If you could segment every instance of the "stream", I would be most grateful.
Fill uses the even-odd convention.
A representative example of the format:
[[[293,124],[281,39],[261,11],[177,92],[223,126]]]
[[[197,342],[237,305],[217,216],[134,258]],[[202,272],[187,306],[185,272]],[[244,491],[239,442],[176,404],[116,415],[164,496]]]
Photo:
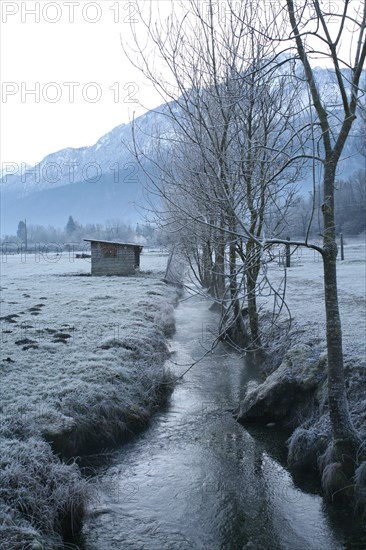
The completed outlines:
[[[270,427],[248,431],[234,420],[231,412],[244,392],[248,382],[256,378],[255,367],[220,343],[213,351],[186,373],[182,382],[178,384],[166,408],[155,416],[149,428],[113,453],[98,467],[95,479],[98,489],[98,498],[91,506],[85,522],[83,549],[88,550],[247,550],[288,549],[303,550],[360,549],[365,547],[349,542],[350,521],[348,531],[327,512],[319,495],[297,487],[286,469],[285,435]],[[200,358],[209,347],[217,315],[209,310],[207,300],[198,296],[189,297],[187,293],[176,310],[176,333],[170,343],[173,355],[167,366],[176,374],[184,373],[187,365]]]

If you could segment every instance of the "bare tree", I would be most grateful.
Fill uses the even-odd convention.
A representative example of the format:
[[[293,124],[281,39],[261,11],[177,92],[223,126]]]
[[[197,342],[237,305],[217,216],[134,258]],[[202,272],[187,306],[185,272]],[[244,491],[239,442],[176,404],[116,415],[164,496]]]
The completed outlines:
[[[184,201],[173,204],[186,216],[184,223],[200,224],[212,229],[205,253],[201,241],[196,241],[197,255],[214,254],[212,273],[220,283],[225,280],[225,254],[229,246],[229,271],[231,304],[236,305],[234,297],[245,287],[246,297],[253,302],[253,337],[257,342],[256,327],[255,282],[262,250],[287,241],[277,237],[274,231],[263,234],[267,205],[272,200],[274,209],[279,209],[280,195],[268,186],[282,176],[299,159],[308,159],[313,173],[313,198],[318,187],[322,189],[323,246],[310,242],[310,230],[315,211],[311,215],[304,240],[289,242],[297,246],[306,246],[319,252],[323,259],[328,363],[328,400],[336,462],[340,462],[347,480],[353,475],[360,441],[350,418],[344,376],[342,337],[337,288],[335,205],[335,186],[337,173],[364,89],[361,83],[366,54],[366,2],[343,1],[340,13],[331,13],[320,0],[288,0],[284,3],[262,4],[258,1],[233,5],[228,1],[229,18],[215,19],[212,1],[204,3],[208,11],[203,17],[199,2],[192,0],[186,3],[184,19],[170,19],[166,32],[148,24],[148,35],[173,77],[174,87],[166,85],[166,80],[155,73],[142,47],[138,47],[145,74],[161,92],[167,107],[167,115],[174,123],[178,140],[191,148],[201,161],[197,176],[180,187],[183,194],[196,200],[193,211]],[[304,105],[293,129],[281,134],[289,139],[286,144],[267,143],[265,133],[258,139],[252,135],[252,127],[261,115],[246,118],[251,109],[251,101],[257,105],[257,93],[246,93],[246,101],[238,100],[233,83],[246,82],[267,74],[275,78],[274,63],[278,75],[288,67],[288,77],[295,77],[306,84],[307,92],[303,98]],[[326,60],[332,67],[336,106],[318,81],[314,67],[318,59]],[[246,285],[242,276],[239,280],[235,253],[246,268]],[[352,38],[347,56],[343,44],[347,34]],[[223,301],[226,295],[226,285],[215,290]],[[270,173],[265,169],[275,161],[280,164]],[[250,62],[261,57],[263,62],[253,67]],[[172,196],[166,193],[164,198],[172,205]],[[260,49],[253,54],[253,44],[260,45]],[[258,94],[265,108],[265,95]],[[290,129],[294,118],[287,117]],[[203,213],[199,205],[207,201]],[[239,95],[246,89],[239,86]],[[240,138],[244,146],[240,153]]]
[[[304,6],[295,5],[294,0],[287,0],[288,14],[298,54],[303,66],[311,97],[311,101],[317,115],[316,123],[320,125],[323,150],[323,202],[322,207],[324,226],[322,257],[323,257],[328,361],[328,394],[329,408],[336,458],[341,464],[348,479],[354,472],[356,454],[361,443],[352,424],[349,412],[344,377],[342,337],[337,288],[337,270],[336,266],[337,248],[335,237],[334,192],[337,166],[355,118],[360,90],[360,78],[366,55],[366,3],[361,6],[363,13],[349,14],[350,2],[346,0],[343,7],[343,13],[339,15],[339,23],[336,36],[330,30],[329,15],[318,0],[307,3],[312,9],[311,19],[316,21],[316,34],[323,44],[322,51],[333,64],[343,107],[343,117],[336,128],[330,122],[329,108],[322,99],[309,58],[310,53],[306,38],[309,33],[314,31],[307,28],[310,22],[310,16],[304,19]],[[349,22],[353,25],[356,39],[356,46],[351,66],[342,59],[338,52],[338,44]],[[341,69],[347,65],[347,71]]]
[[[353,475],[360,441],[351,421],[345,385],[343,361],[342,335],[338,301],[336,260],[337,254],[335,215],[335,186],[338,167],[356,115],[360,99],[365,93],[365,87],[360,85],[366,54],[366,3],[346,0],[341,4],[341,13],[335,13],[319,0],[286,0],[285,6],[273,5],[263,21],[252,21],[252,30],[272,39],[275,51],[294,51],[303,68],[303,78],[308,87],[309,114],[314,143],[314,163],[321,167],[323,196],[321,208],[323,220],[323,246],[314,245],[306,238],[304,242],[292,244],[305,245],[318,250],[323,259],[328,365],[328,398],[334,448],[334,461],[340,464],[347,480]],[[317,80],[314,65],[318,59],[324,59],[332,66],[337,108],[330,104],[329,98]],[[351,45],[345,48],[343,42],[351,36]],[[267,245],[280,241],[273,239]]]
[[[170,121],[170,131],[159,137],[159,143],[154,152],[154,161],[160,170],[157,178],[152,178],[153,187],[164,199],[162,212],[158,215],[163,223],[180,236],[181,243],[189,258],[193,258],[200,282],[209,287],[209,291],[222,307],[222,327],[235,324],[238,339],[248,343],[248,334],[243,317],[248,313],[251,347],[255,349],[262,347],[256,298],[262,255],[261,239],[266,229],[266,211],[275,208],[284,215],[292,196],[290,185],[297,176],[294,158],[303,152],[302,144],[291,131],[297,85],[292,86],[292,97],[288,93],[288,75],[282,74],[267,55],[271,45],[258,35],[248,32],[248,18],[256,16],[243,4],[241,13],[222,18],[214,11],[212,1],[205,3],[206,13],[202,13],[202,2],[191,0],[182,4],[185,11],[183,22],[174,18],[156,28],[148,19],[146,26],[150,42],[159,53],[165,66],[169,69],[174,86],[170,85],[155,72],[137,35],[135,40],[142,69],[166,102],[162,113]],[[138,160],[147,155],[139,145],[139,127],[135,124],[135,155]],[[166,154],[165,140],[169,142],[170,156]]]

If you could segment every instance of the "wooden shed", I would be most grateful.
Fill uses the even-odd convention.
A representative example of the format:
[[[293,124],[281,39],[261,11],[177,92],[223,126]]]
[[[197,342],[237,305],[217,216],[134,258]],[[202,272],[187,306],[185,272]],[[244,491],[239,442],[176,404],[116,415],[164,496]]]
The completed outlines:
[[[139,245],[114,241],[108,241],[92,239],[85,239],[83,240],[91,243],[91,275],[115,275],[126,276],[135,274],[140,266],[140,255],[143,247]]]

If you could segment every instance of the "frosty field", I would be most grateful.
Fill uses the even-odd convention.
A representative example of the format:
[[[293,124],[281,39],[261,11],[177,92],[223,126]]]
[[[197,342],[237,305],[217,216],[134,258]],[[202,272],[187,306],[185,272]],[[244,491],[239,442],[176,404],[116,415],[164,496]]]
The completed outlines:
[[[297,249],[291,255],[291,267],[286,269],[286,303],[291,313],[292,326],[297,329],[306,333],[307,338],[313,338],[325,342],[325,317],[323,275],[323,267],[320,255],[315,251],[307,249]],[[344,350],[347,355],[356,355],[365,357],[366,351],[366,246],[365,237],[357,239],[346,240],[344,250],[345,258],[342,262],[339,255],[337,262],[338,276],[338,294],[343,334]],[[278,261],[269,264],[268,277],[277,289],[284,280],[284,267],[279,268]],[[272,307],[273,300],[262,299],[263,306],[267,308]]]
[[[80,259],[72,262],[68,256],[57,257],[53,254],[49,261],[34,262],[34,257],[8,256],[2,266],[2,294],[1,313],[3,356],[1,368],[1,398],[3,420],[15,414],[24,416],[24,420],[52,433],[73,425],[75,408],[95,406],[97,400],[101,407],[110,396],[110,385],[117,386],[119,379],[131,387],[125,406],[132,406],[135,398],[133,381],[141,375],[146,366],[140,362],[148,361],[165,352],[164,335],[171,333],[173,321],[169,292],[159,278],[156,267],[156,276],[125,278],[98,278],[76,275],[89,272],[90,266],[88,260]]]
[[[0,536],[5,537],[9,548],[21,548],[25,542],[40,541],[47,531],[47,549],[57,545],[58,536],[67,529],[67,521],[77,529],[83,508],[85,487],[76,466],[67,466],[60,462],[44,439],[51,442],[53,449],[65,457],[71,457],[94,448],[101,449],[147,423],[152,410],[170,385],[163,365],[168,353],[165,341],[174,329],[173,304],[177,293],[162,282],[167,257],[160,254],[142,256],[141,274],[135,277],[90,277],[90,260],[75,258],[66,254],[57,255],[52,253],[42,257],[13,255],[3,256],[1,267],[1,325],[2,331],[0,438],[1,443]],[[19,521],[19,507],[24,516]],[[37,530],[43,531],[42,537],[38,536]]]
[[[174,303],[177,297],[176,290],[162,282],[168,255],[144,252],[141,258],[141,274],[134,277],[90,277],[90,259],[76,259],[74,255],[50,253],[46,255],[3,255],[1,266],[1,314],[2,354],[0,366],[0,548],[59,549],[63,537],[67,539],[80,528],[88,493],[88,483],[82,477],[78,466],[69,459],[89,450],[101,450],[121,440],[147,423],[155,407],[173,386],[164,366],[168,353],[165,340],[174,332]],[[325,321],[321,259],[314,251],[297,249],[291,257],[292,266],[286,270],[286,302],[291,312],[291,338],[314,340],[319,346],[325,345]],[[344,261],[338,261],[339,297],[346,357],[364,357],[366,349],[365,324],[366,247],[363,240],[346,243]],[[275,286],[283,283],[284,268],[274,261],[268,265],[268,277]],[[260,301],[264,309],[272,308],[273,299],[261,297]]]

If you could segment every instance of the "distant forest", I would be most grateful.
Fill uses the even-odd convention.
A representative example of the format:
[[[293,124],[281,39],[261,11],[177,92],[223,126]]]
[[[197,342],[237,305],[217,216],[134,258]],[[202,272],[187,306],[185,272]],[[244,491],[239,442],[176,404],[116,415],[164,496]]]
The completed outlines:
[[[44,246],[49,250],[67,249],[71,246],[81,249],[88,246],[82,239],[91,238],[137,243],[147,246],[165,246],[174,241],[174,235],[149,223],[137,224],[134,228],[120,220],[115,219],[107,221],[106,224],[91,224],[82,225],[70,216],[63,230],[52,226],[28,225],[22,220],[18,222],[17,231],[13,234],[4,236],[1,240],[3,249],[18,251]],[[349,180],[339,180],[336,187],[335,202],[336,231],[338,236],[341,232],[347,236],[356,236],[366,232],[366,172],[358,169]],[[296,194],[283,219],[278,219],[282,214],[278,212],[273,223],[280,227],[282,236],[304,237],[311,221],[310,230],[310,235],[314,237],[322,232],[321,200],[322,190],[318,189],[315,193],[309,193],[308,198]]]
[[[134,228],[119,220],[110,220],[103,224],[89,224],[83,225],[79,223],[70,215],[63,230],[52,226],[43,227],[42,225],[26,224],[26,221],[19,220],[15,234],[5,235],[1,240],[3,251],[12,252],[17,253],[17,252],[37,250],[45,247],[49,251],[60,251],[69,249],[71,248],[81,250],[89,248],[89,244],[83,241],[84,238],[90,238],[121,241],[123,242],[136,243],[146,246],[164,246],[165,241],[164,236],[161,230],[148,223],[137,224]]]

